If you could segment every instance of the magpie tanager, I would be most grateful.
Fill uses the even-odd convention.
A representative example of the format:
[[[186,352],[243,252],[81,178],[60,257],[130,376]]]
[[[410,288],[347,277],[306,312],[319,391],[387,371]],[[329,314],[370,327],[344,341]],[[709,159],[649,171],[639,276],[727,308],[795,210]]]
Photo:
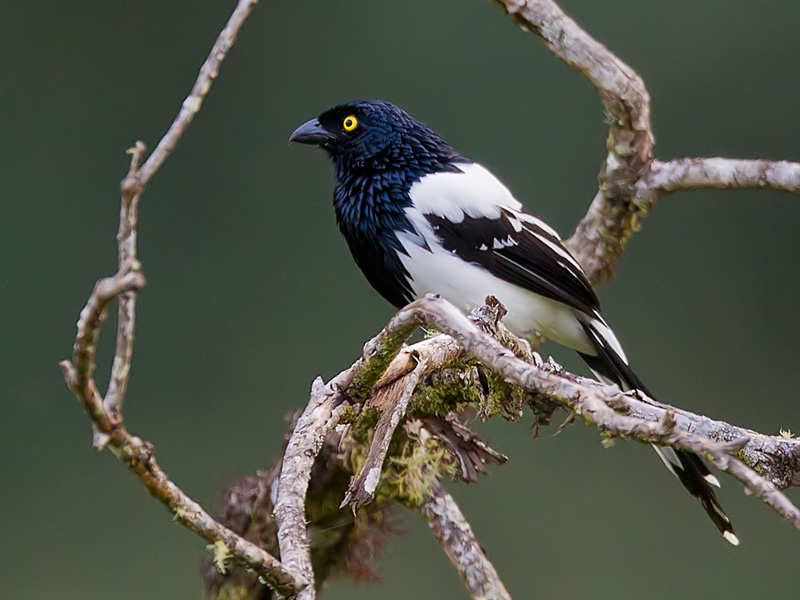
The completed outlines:
[[[625,390],[637,389],[653,397],[630,367],[621,345],[600,314],[598,299],[580,265],[564,246],[556,231],[528,211],[490,171],[456,151],[442,137],[395,105],[384,101],[367,100],[342,104],[301,125],[292,134],[289,141],[321,147],[334,163],[336,180],[333,202],[338,225],[356,262],[371,285],[396,308],[429,293],[438,294],[465,311],[481,305],[487,295],[495,295],[509,311],[503,323],[521,337],[544,337],[575,350],[598,377]],[[726,540],[737,546],[739,542],[710,485],[720,486],[698,455],[665,447],[654,447],[666,466],[698,500]]]

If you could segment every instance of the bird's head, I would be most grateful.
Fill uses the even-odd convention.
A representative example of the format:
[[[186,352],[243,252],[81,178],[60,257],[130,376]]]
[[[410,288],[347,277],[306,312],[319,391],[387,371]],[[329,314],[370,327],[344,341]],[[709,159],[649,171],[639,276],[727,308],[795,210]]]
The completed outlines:
[[[375,100],[364,100],[342,104],[329,109],[298,127],[290,136],[289,141],[321,147],[327,152],[338,168],[349,171],[367,169],[382,171],[394,168],[421,168],[427,172],[426,164],[441,164],[458,157],[457,153],[436,133],[395,105],[385,101]]]

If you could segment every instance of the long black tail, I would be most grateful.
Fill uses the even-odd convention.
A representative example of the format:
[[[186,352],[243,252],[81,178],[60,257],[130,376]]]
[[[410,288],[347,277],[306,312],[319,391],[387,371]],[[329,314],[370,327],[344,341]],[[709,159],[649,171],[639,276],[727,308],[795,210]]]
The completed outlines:
[[[693,453],[660,446],[653,446],[666,466],[680,481],[690,494],[697,498],[712,521],[726,540],[736,546],[740,542],[734,533],[730,520],[719,503],[711,486],[720,487],[718,479],[711,473],[701,458]],[[582,321],[582,325],[593,346],[597,352],[596,356],[580,353],[581,357],[596,375],[603,380],[616,384],[623,390],[638,389],[652,398],[654,397],[644,384],[628,365],[625,356],[612,332],[602,320],[595,318],[590,320]]]

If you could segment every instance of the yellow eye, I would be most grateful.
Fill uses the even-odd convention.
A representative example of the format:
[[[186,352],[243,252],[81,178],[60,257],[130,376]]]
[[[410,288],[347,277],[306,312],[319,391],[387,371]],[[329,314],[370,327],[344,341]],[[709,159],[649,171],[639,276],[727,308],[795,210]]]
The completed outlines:
[[[350,132],[357,128],[358,122],[354,114],[346,117],[343,121],[343,127],[345,131]]]

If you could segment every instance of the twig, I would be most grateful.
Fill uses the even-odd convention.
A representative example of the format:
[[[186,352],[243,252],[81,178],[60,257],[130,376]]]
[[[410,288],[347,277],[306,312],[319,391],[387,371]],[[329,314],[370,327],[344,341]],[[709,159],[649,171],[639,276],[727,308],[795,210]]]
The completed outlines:
[[[194,117],[198,113],[207,94],[213,82],[218,75],[221,63],[226,57],[228,52],[233,45],[242,26],[259,0],[239,0],[227,23],[218,36],[206,60],[202,66],[191,91],[184,101],[178,114],[167,132],[162,138],[153,152],[138,172],[138,176],[141,186],[145,186],[170,154]]]
[[[117,235],[118,247],[118,275],[140,272],[141,266],[137,258],[137,239],[138,205],[143,189],[138,173],[138,167],[145,150],[144,142],[138,141],[129,151],[131,155],[129,172],[121,184],[121,202],[119,226]],[[122,405],[126,391],[132,359],[135,325],[135,305],[138,289],[130,289],[118,295],[118,319],[115,355],[108,389],[103,403],[105,409],[114,420],[122,419]],[[104,441],[102,436],[95,435],[95,446],[101,449]]]
[[[429,526],[450,560],[451,564],[455,567],[474,600],[512,600],[499,576],[477,539],[471,527],[452,496],[444,489],[437,486],[433,495],[426,498],[419,509]]]
[[[87,411],[95,433],[94,444],[99,450],[106,446],[138,477],[150,494],[161,502],[180,523],[213,545],[221,544],[228,554],[259,575],[272,587],[285,597],[295,595],[305,583],[286,569],[270,554],[218,523],[171,481],[156,461],[152,444],[130,434],[123,425],[122,408],[132,356],[135,316],[135,295],[145,282],[136,254],[138,202],[146,184],[164,162],[196,112],[218,72],[220,64],[255,2],[242,0],[238,4],[217,41],[180,113],[143,167],[138,166],[145,149],[139,141],[131,151],[132,157],[129,171],[121,186],[122,198],[118,236],[119,269],[116,274],[97,283],[79,318],[72,359],[60,362],[65,381]],[[108,393],[104,402],[93,378],[97,340],[110,303],[116,299],[120,302],[116,349]]]
[[[108,306],[121,294],[138,289],[145,285],[144,276],[139,272],[128,272],[103,279],[97,282],[84,309],[81,311],[77,326],[77,334],[73,349],[72,361],[62,361],[60,365],[66,381],[71,390],[77,395],[90,417],[95,431],[95,444],[100,450],[107,441],[107,437],[120,422],[119,417],[108,413],[103,406],[103,401],[93,378],[96,350],[101,326],[106,317]],[[102,438],[102,443],[98,441],[98,437]]]

